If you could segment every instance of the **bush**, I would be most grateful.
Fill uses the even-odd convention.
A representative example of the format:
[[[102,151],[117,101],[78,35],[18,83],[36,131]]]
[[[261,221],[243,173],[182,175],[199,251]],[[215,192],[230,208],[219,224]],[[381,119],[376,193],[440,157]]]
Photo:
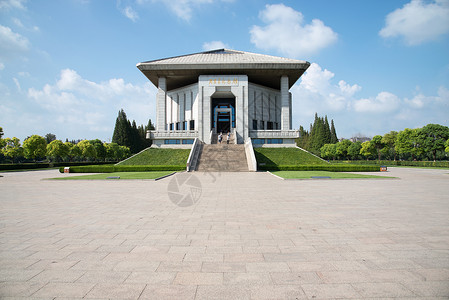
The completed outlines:
[[[345,161],[341,163],[358,164],[373,164],[391,166],[404,166],[425,167],[434,167],[449,168],[449,161],[395,161],[389,161],[383,160],[379,161],[377,160],[374,160],[370,161]]]
[[[173,165],[169,166],[161,165],[139,165],[131,166],[133,165],[128,166],[114,165],[90,165],[88,166],[80,166],[70,167],[70,173],[101,173],[124,172],[138,172],[161,171],[182,171],[186,170],[186,165]],[[64,167],[60,167],[58,172],[63,173],[64,171]]]
[[[327,164],[325,165],[263,165],[258,167],[259,170],[274,171],[320,171],[341,172],[375,172],[380,171],[380,165],[361,165],[339,164],[335,165]]]
[[[82,162],[61,162],[57,163],[29,163],[7,164],[0,164],[0,170],[15,170],[36,169],[41,169],[57,167],[64,166],[64,167],[75,166],[85,166],[90,164],[92,163]],[[97,164],[110,164],[110,162],[100,162]]]

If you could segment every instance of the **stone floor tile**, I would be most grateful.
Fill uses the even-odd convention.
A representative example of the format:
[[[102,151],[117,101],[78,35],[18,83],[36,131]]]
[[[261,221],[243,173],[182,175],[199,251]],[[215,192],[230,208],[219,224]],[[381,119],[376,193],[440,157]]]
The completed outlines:
[[[151,285],[156,285],[161,284],[163,285],[172,284],[174,279],[176,275],[176,272],[146,272],[139,271],[135,272],[132,272],[126,279],[125,283],[143,283]]]
[[[157,267],[157,272],[201,272],[202,262],[198,262],[194,261],[195,262],[161,262],[158,268]]]
[[[86,271],[70,270],[44,270],[42,272],[30,279],[30,281],[37,282],[64,282],[69,283],[74,282],[80,278],[85,272]]]
[[[301,286],[297,285],[267,285],[263,286],[251,286],[251,299],[308,299]]]
[[[322,283],[322,279],[318,276],[316,272],[272,272],[274,273],[270,273],[273,283],[279,285],[298,285],[306,283],[313,283],[315,284]]]
[[[444,281],[433,281],[413,282],[409,282],[403,284],[412,291],[417,295],[421,297],[445,297],[449,298],[449,280]]]
[[[105,270],[101,271],[86,271],[80,278],[75,281],[78,283],[118,283],[116,284],[122,283],[130,276],[131,272],[103,271]]]
[[[25,281],[29,280],[37,275],[42,272],[44,271],[42,270],[33,270],[13,269],[0,269],[0,282],[10,282],[8,281],[15,282]]]
[[[246,264],[247,273],[248,272],[290,272],[290,268],[286,262],[251,262]]]
[[[137,299],[142,293],[145,288],[145,284],[119,284],[103,283],[99,283],[92,288],[87,294],[84,298],[88,299],[93,298],[121,299]]]
[[[219,272],[246,272],[246,265],[245,263],[233,262],[203,262],[201,271],[204,272],[214,273]]]
[[[362,297],[367,298],[388,298],[409,297],[415,297],[416,295],[409,289],[408,289],[403,285],[399,283],[389,282],[377,282],[375,283],[355,283],[351,284],[354,288]]]
[[[224,261],[227,262],[261,262],[265,261],[263,254],[259,253],[228,253],[224,254]]]
[[[14,297],[12,296],[19,297],[28,297],[30,296],[38,290],[42,288],[46,283],[34,282],[19,282],[9,281],[7,282],[0,282],[0,295],[2,298],[7,296]]]
[[[272,284],[272,281],[269,273],[256,273],[252,272],[254,273],[224,273],[224,276],[223,281],[225,285],[261,285]]]
[[[314,298],[318,299],[322,299],[331,298],[329,299],[343,298],[347,299],[352,298],[360,299],[361,295],[349,284],[303,284],[301,286],[304,291],[306,295],[309,299]]]
[[[160,262],[155,261],[135,260],[126,260],[116,264],[113,269],[115,271],[150,271],[148,272],[154,271],[159,267],[160,263]]]
[[[173,284],[188,285],[218,285],[223,284],[223,273],[215,273],[195,272],[178,272],[174,280]]]
[[[31,270],[35,269],[42,270],[67,270],[69,269],[79,262],[80,261],[74,260],[76,261],[60,260],[52,260],[44,259],[46,260],[41,260],[30,266],[26,268]]]
[[[144,290],[142,294],[140,295],[139,299],[151,299],[165,300],[163,299],[169,300],[176,299],[191,300],[195,299],[195,295],[197,290],[197,286],[191,285],[147,285]]]
[[[214,300],[214,299],[240,300],[251,299],[251,290],[249,286],[231,285],[226,286],[220,285],[212,285],[210,286],[204,285],[202,286],[198,286],[195,299],[198,300]]]
[[[218,253],[211,254],[195,253],[186,253],[186,254],[183,260],[185,262],[223,262],[224,258],[224,254]]]
[[[56,282],[50,282],[32,295],[32,297],[71,297],[75,298],[76,297],[82,298],[93,288],[95,284],[91,283],[78,283]]]

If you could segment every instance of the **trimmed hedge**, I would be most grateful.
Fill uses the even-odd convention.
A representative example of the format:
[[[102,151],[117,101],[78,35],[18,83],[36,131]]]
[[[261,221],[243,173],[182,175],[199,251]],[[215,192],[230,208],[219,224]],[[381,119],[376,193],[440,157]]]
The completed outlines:
[[[330,164],[326,165],[263,165],[258,167],[259,170],[272,171],[320,171],[341,172],[376,172],[380,171],[380,165],[342,165],[344,164],[337,165],[333,165]]]
[[[0,164],[0,170],[14,170],[35,169],[41,169],[57,167],[64,166],[64,167],[79,166],[85,166],[90,165],[93,163],[91,162],[56,162],[52,163],[29,163],[7,164]],[[96,162],[96,164],[111,164],[111,162]]]
[[[124,172],[139,172],[160,171],[182,171],[186,170],[186,165],[138,165],[134,166],[108,165],[90,165],[88,166],[80,166],[70,167],[70,173],[101,173]],[[60,167],[59,170],[60,173],[64,173],[64,167]]]
[[[383,160],[379,161],[377,160],[373,160],[371,161],[350,161],[336,162],[337,164],[339,163],[360,164],[373,164],[391,166],[404,166],[425,167],[434,167],[449,168],[449,161],[395,161]]]

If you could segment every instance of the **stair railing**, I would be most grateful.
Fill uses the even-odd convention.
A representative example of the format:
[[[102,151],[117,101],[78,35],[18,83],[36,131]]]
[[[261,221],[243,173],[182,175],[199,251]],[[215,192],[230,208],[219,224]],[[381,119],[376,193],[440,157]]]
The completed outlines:
[[[197,138],[195,138],[194,142],[191,149],[187,162],[186,167],[186,171],[189,172],[196,170],[198,162],[198,158],[201,151],[201,146],[202,142]]]
[[[245,142],[244,147],[245,145],[245,151],[247,162],[249,172],[250,171],[257,171],[257,163],[254,152],[251,139],[252,138],[248,137]]]

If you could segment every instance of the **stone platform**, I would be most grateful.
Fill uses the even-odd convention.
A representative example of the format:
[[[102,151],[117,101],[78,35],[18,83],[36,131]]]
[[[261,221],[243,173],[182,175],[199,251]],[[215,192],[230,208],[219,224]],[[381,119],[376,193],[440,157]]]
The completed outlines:
[[[238,172],[234,173],[200,172],[179,174],[161,180],[65,181],[41,180],[50,177],[75,176],[71,174],[59,174],[56,170],[9,173],[1,173],[0,184],[0,299],[38,299],[317,299],[356,298],[447,299],[449,293],[449,170],[392,168],[380,175],[395,176],[400,179],[328,180],[281,180],[267,173]],[[174,193],[187,195],[195,190],[193,205],[185,207],[174,205],[170,196]]]

